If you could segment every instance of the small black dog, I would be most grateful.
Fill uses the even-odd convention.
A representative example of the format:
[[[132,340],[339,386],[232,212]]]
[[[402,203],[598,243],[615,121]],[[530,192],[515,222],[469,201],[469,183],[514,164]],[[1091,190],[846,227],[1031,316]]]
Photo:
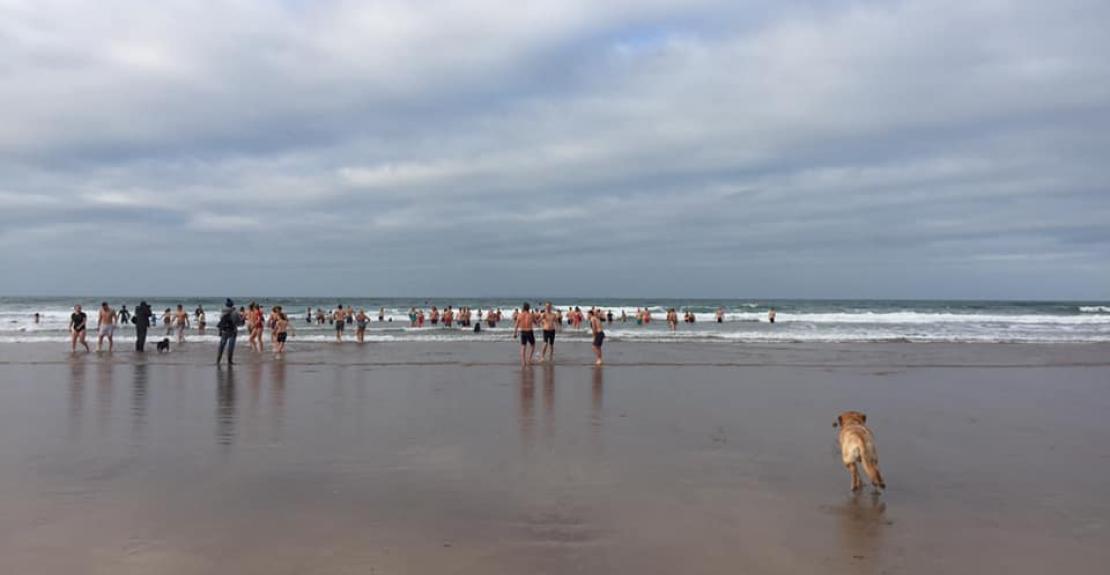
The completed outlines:
[[[162,338],[164,339],[156,343],[158,353],[169,352],[170,342],[169,338]]]

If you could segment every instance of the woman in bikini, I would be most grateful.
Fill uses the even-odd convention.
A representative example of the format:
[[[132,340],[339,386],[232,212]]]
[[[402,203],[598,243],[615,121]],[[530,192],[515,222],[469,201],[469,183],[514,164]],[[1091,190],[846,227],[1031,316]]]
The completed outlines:
[[[369,321],[369,317],[366,315],[365,310],[361,308],[355,317],[356,329],[356,339],[358,343],[364,343],[364,337]]]
[[[247,314],[247,319],[250,336],[249,337],[249,342],[252,350],[260,352],[264,352],[263,338],[264,322],[264,315],[259,304],[251,301]]]

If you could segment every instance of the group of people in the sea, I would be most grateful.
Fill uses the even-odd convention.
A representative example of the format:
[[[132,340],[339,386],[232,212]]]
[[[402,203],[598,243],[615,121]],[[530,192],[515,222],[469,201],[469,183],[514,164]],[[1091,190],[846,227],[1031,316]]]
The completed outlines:
[[[597,366],[603,363],[604,324],[634,320],[637,325],[648,325],[654,320],[650,308],[637,308],[631,319],[623,309],[618,317],[610,310],[592,307],[585,312],[578,306],[568,307],[565,313],[547,301],[540,310],[526,303],[512,312],[513,338],[521,338],[521,364],[528,365],[534,361],[536,343],[533,326],[540,325],[544,336],[539,362],[554,361],[555,336],[564,324],[577,331],[585,322],[593,337],[592,344]],[[159,318],[146,301],[141,301],[132,312],[124,304],[117,311],[104,301],[96,312],[97,352],[101,351],[106,339],[109,353],[114,350],[114,333],[119,325],[134,324],[136,331],[135,351],[143,353],[149,329],[158,327],[159,319],[165,331],[164,345],[172,335],[179,344],[185,342],[186,329],[193,328],[203,334],[207,326],[207,312],[200,304],[190,314],[182,304],[164,310]],[[226,352],[228,363],[232,364],[239,328],[245,328],[251,350],[260,353],[264,352],[265,329],[269,328],[271,345],[276,359],[283,358],[288,337],[294,332],[293,323],[281,305],[272,306],[267,314],[263,306],[253,301],[237,308],[231,299],[227,299],[216,324],[219,341],[217,363],[221,363]],[[411,327],[424,328],[426,318],[433,327],[470,329],[480,333],[483,323],[493,329],[503,320],[501,308],[484,311],[449,305],[442,310],[432,305],[426,314],[423,308],[410,308],[408,316]],[[353,326],[356,342],[363,343],[372,318],[364,310],[338,304],[333,310],[306,308],[304,319],[307,324],[333,325],[337,342],[343,342],[347,326]],[[70,317],[71,351],[75,352],[78,344],[91,351],[87,341],[88,316],[77,303]],[[678,329],[678,311],[671,307],[666,313],[667,324],[673,331]],[[683,312],[683,323],[696,323],[696,317],[692,310]],[[380,307],[377,317],[379,323],[393,322]],[[724,307],[715,311],[716,322],[723,323],[725,316]],[[771,307],[767,320],[774,324],[776,313]],[[40,322],[40,314],[34,313],[34,322]]]

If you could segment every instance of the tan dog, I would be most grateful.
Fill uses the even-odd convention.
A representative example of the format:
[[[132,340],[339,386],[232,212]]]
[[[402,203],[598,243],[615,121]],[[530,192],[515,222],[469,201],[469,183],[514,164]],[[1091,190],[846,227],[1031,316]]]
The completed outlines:
[[[862,463],[864,470],[873,486],[884,489],[886,487],[878,465],[878,458],[875,443],[871,432],[866,426],[866,415],[856,411],[845,411],[838,416],[837,421],[833,423],[833,427],[839,427],[838,440],[841,448],[842,460],[851,475],[851,491],[859,490],[861,486],[857,463]]]

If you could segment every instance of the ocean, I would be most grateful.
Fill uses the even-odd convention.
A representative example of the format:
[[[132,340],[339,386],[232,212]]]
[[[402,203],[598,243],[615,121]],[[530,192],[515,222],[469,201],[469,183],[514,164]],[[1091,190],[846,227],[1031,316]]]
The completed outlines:
[[[703,340],[741,344],[755,342],[943,342],[1083,343],[1110,342],[1110,302],[819,300],[558,298],[552,301],[559,308],[596,306],[613,312],[616,320],[605,328],[609,339],[666,342]],[[435,341],[452,340],[505,341],[511,337],[512,322],[506,320],[492,330],[483,324],[481,333],[458,327],[412,327],[409,323],[409,308],[452,307],[468,306],[474,310],[501,309],[507,320],[523,300],[504,298],[256,298],[266,308],[280,304],[290,316],[295,330],[292,341],[324,341],[334,338],[333,328],[305,322],[306,309],[332,309],[338,304],[365,310],[373,320],[366,339],[371,342]],[[132,311],[140,297],[83,297],[49,298],[4,297],[0,299],[0,343],[66,342],[69,316],[74,304],[81,303],[89,315],[90,338],[95,338],[96,309],[104,299],[118,310],[123,303]],[[224,298],[147,298],[157,314],[180,303],[191,313],[199,304],[208,312],[208,329],[202,334],[192,327],[187,333],[187,340],[216,341],[214,327]],[[665,312],[670,307],[695,312],[696,323],[681,323],[673,333],[665,323]],[[633,318],[635,310],[647,307],[655,318],[649,325],[637,325]],[[578,332],[565,328],[560,338],[587,338],[585,326]],[[134,336],[130,324],[117,332],[117,340],[126,341]],[[714,321],[717,307],[725,308],[724,323]],[[769,324],[766,313],[773,307],[777,312],[777,322]],[[250,298],[234,297],[237,306],[249,304]],[[161,327],[150,330],[151,337],[165,332]],[[384,307],[386,322],[376,320]],[[626,322],[619,321],[622,311],[630,317]],[[34,313],[40,313],[40,323],[33,322]]]

